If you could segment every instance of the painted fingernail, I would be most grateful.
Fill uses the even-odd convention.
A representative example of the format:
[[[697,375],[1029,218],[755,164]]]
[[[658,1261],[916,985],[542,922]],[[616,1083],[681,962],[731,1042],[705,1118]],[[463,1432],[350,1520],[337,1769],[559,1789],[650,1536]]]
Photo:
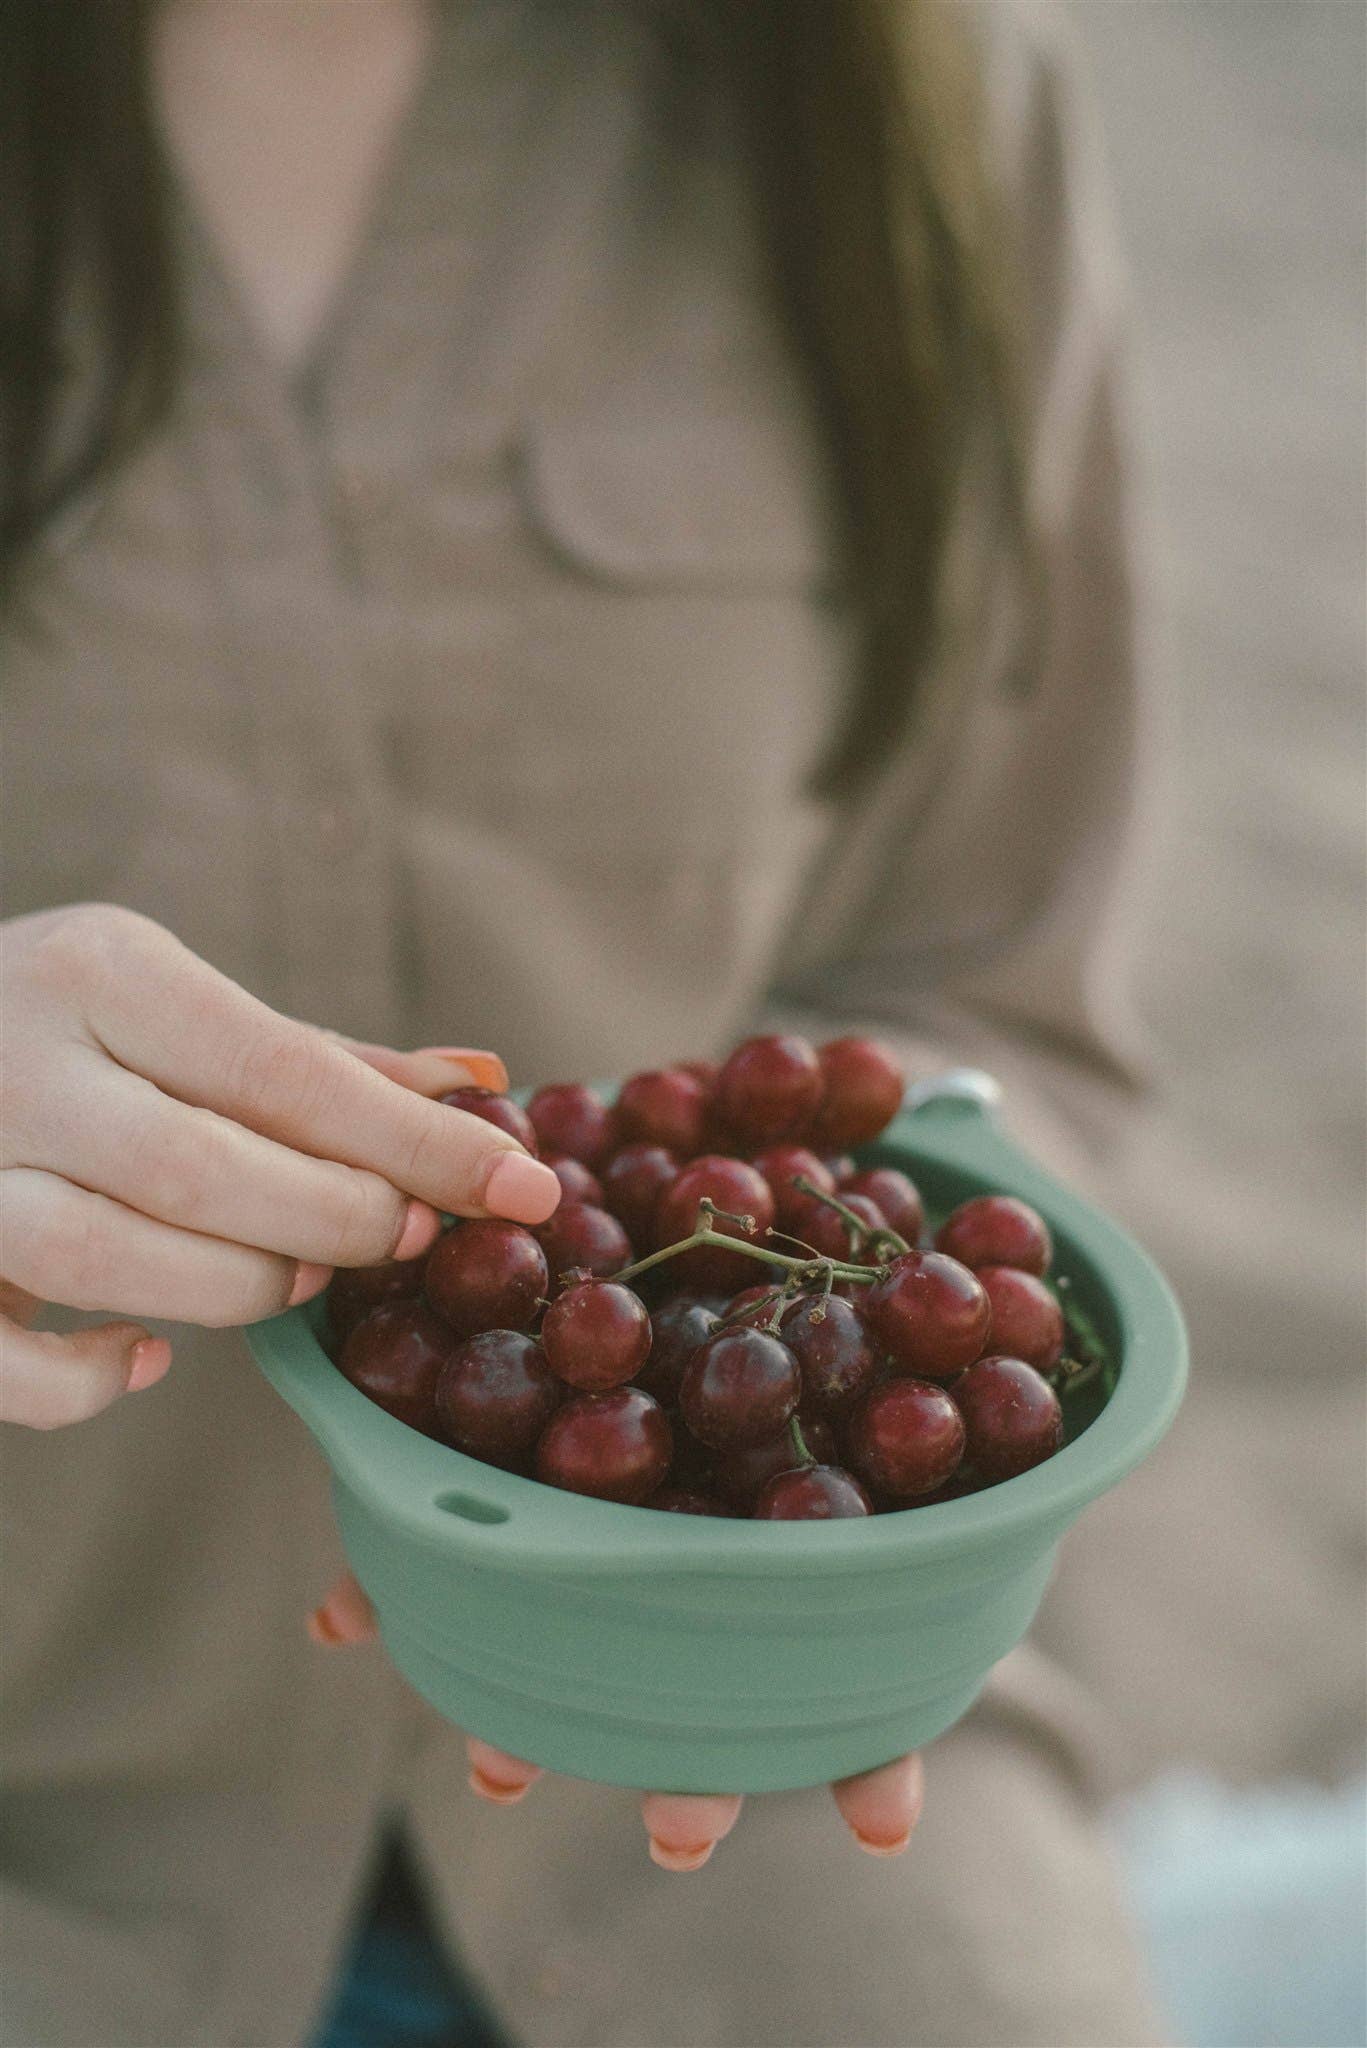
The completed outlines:
[[[419,1054],[438,1058],[458,1064],[466,1071],[470,1085],[489,1089],[497,1093],[505,1093],[509,1085],[509,1076],[504,1062],[494,1053],[477,1049],[445,1047],[427,1047],[418,1049]]]
[[[490,1803],[501,1805],[510,1805],[518,1803],[525,1798],[530,1788],[530,1781],[518,1783],[496,1781],[473,1767],[468,1774],[468,1783],[476,1794]]]
[[[674,1872],[692,1871],[702,1867],[711,1857],[715,1844],[711,1843],[683,1846],[667,1844],[652,1834],[649,1838],[649,1852],[652,1859],[659,1867]]]
[[[909,1830],[895,1838],[877,1838],[869,1836],[856,1829],[852,1831],[861,1848],[868,1854],[879,1857],[888,1858],[900,1855],[908,1848],[911,1837]]]
[[[329,1266],[300,1261],[297,1265],[294,1283],[288,1299],[288,1306],[293,1307],[316,1296],[328,1283],[334,1269]]]
[[[132,1393],[144,1390],[159,1382],[166,1375],[171,1363],[172,1354],[170,1342],[163,1338],[145,1338],[134,1344],[130,1356],[130,1369],[125,1391]]]
[[[539,1224],[549,1218],[561,1200],[561,1184],[551,1168],[519,1151],[502,1151],[496,1157],[486,1180],[482,1197],[484,1206],[490,1213],[527,1225]]]
[[[427,1203],[415,1199],[408,1202],[402,1231],[391,1255],[392,1259],[400,1262],[414,1259],[429,1248],[441,1232],[441,1220],[438,1212]]]
[[[332,1618],[326,1603],[309,1614],[307,1621],[307,1632],[314,1642],[331,1647],[342,1643],[345,1637]]]

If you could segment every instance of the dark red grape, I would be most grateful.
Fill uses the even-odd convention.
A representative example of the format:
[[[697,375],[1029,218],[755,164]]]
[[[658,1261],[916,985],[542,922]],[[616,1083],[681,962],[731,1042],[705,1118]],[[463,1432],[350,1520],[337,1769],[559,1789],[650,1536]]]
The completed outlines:
[[[887,1048],[862,1035],[833,1039],[819,1048],[817,1055],[825,1092],[808,1134],[813,1148],[823,1153],[841,1152],[864,1145],[879,1135],[900,1109],[905,1085],[903,1069]]]
[[[644,1506],[658,1511],[714,1517],[728,1517],[730,1512],[725,1503],[718,1499],[701,1492],[677,1486],[665,1486],[647,1500]]]
[[[796,1468],[800,1461],[787,1425],[759,1444],[718,1454],[712,1465],[712,1487],[723,1498],[748,1514],[763,1486],[777,1474]],[[799,1418],[803,1438],[813,1458],[825,1463],[837,1463],[837,1441],[831,1425],[817,1415]]]
[[[562,1389],[536,1342],[524,1333],[496,1328],[463,1340],[449,1355],[437,1380],[435,1396],[439,1427],[449,1442],[469,1455],[496,1463],[525,1460],[559,1403]]]
[[[571,1156],[594,1168],[611,1145],[614,1129],[611,1111],[591,1088],[581,1084],[564,1083],[540,1087],[529,1101],[527,1112],[543,1149],[547,1154]]]
[[[559,1379],[583,1391],[600,1391],[623,1384],[637,1375],[651,1349],[652,1325],[644,1304],[630,1288],[607,1281],[591,1279],[564,1290],[547,1309],[542,1326],[542,1340],[548,1364]]]
[[[602,1168],[603,1206],[619,1219],[635,1244],[653,1243],[656,1216],[662,1192],[677,1176],[680,1167],[671,1152],[655,1144],[629,1144],[617,1150]]]
[[[944,1388],[921,1379],[891,1378],[874,1387],[856,1411],[847,1434],[846,1449],[849,1466],[872,1491],[905,1501],[940,1487],[956,1471],[965,1450],[965,1426],[956,1404]]]
[[[571,1399],[552,1417],[537,1446],[536,1474],[543,1482],[570,1491],[629,1504],[640,1504],[662,1483],[669,1468],[672,1448],[670,1426],[659,1405],[638,1387],[624,1386],[606,1392],[581,1394]]]
[[[860,1249],[853,1248],[854,1231],[838,1211],[814,1197],[797,1195],[794,1199],[787,1228],[793,1237],[823,1257],[847,1263],[870,1263],[862,1239]],[[869,1230],[886,1230],[888,1222],[876,1205],[865,1196],[838,1197]]]
[[[603,1188],[598,1176],[580,1161],[568,1155],[557,1155],[545,1159],[544,1163],[554,1171],[560,1182],[563,1202],[583,1202],[605,1207]]]
[[[867,1493],[853,1476],[835,1465],[815,1464],[779,1473],[762,1487],[753,1510],[754,1519],[809,1520],[866,1517],[874,1511]]]
[[[454,1107],[481,1118],[513,1137],[534,1157],[539,1156],[537,1135],[525,1111],[508,1097],[487,1089],[465,1086],[448,1092],[439,1099],[444,1105]]]
[[[425,1268],[425,1255],[411,1260],[386,1262],[369,1268],[337,1270],[326,1292],[328,1320],[335,1347],[340,1348],[355,1327],[375,1308],[421,1296]]]
[[[343,1346],[337,1365],[347,1379],[394,1418],[430,1435],[436,1427],[435,1392],[439,1374],[454,1345],[453,1333],[422,1301],[395,1302],[376,1308],[353,1328]]]
[[[893,1260],[886,1279],[876,1280],[865,1289],[860,1309],[870,1329],[900,1369],[928,1379],[946,1380],[983,1353],[991,1327],[991,1305],[980,1279],[956,1261],[938,1252],[912,1251]]]
[[[651,1318],[653,1335],[650,1350],[639,1375],[639,1384],[666,1407],[676,1406],[684,1371],[694,1351],[717,1327],[717,1316],[712,1310],[688,1296],[680,1295],[656,1310]]]
[[[828,1194],[835,1191],[834,1177],[821,1159],[806,1147],[792,1144],[781,1144],[769,1148],[757,1156],[752,1163],[768,1184],[774,1198],[777,1224],[785,1230],[793,1228],[790,1217],[808,1198],[792,1184],[800,1175]]]
[[[712,1335],[697,1349],[685,1371],[680,1392],[680,1409],[692,1434],[713,1449],[743,1448],[776,1434],[797,1408],[802,1385],[796,1359],[786,1345],[774,1337],[745,1327]]]
[[[992,1266],[980,1268],[977,1276],[991,1304],[990,1341],[994,1352],[1025,1361],[1042,1372],[1050,1371],[1062,1355],[1065,1333],[1063,1315],[1057,1299],[1041,1279],[1016,1267]]]
[[[915,1246],[924,1226],[924,1206],[919,1192],[908,1176],[894,1168],[884,1166],[870,1168],[854,1174],[842,1186],[841,1199],[847,1201],[855,1195],[871,1200],[884,1217],[891,1229],[903,1237],[910,1246]]]
[[[962,1203],[949,1216],[936,1235],[935,1246],[974,1270],[988,1266],[1015,1267],[1040,1277],[1047,1271],[1054,1257],[1051,1236],[1045,1221],[1033,1207],[1008,1195],[983,1195]]]
[[[823,1080],[816,1053],[806,1040],[784,1033],[750,1038],[735,1049],[722,1066],[715,1088],[716,1106],[725,1127],[753,1145],[769,1145],[806,1125],[822,1100]]]
[[[796,1357],[802,1377],[802,1404],[804,1419],[809,1410],[831,1416],[845,1415],[871,1386],[879,1370],[880,1358],[856,1305],[833,1296],[823,1303],[802,1297],[786,1310],[781,1327],[782,1339]]]
[[[525,1330],[531,1326],[549,1284],[546,1257],[534,1234],[519,1225],[493,1218],[460,1222],[439,1239],[428,1258],[424,1285],[428,1301],[460,1337],[494,1329]]]
[[[686,1158],[694,1155],[701,1149],[708,1092],[701,1079],[680,1067],[634,1074],[622,1086],[616,1103],[617,1125],[623,1138],[632,1142],[660,1147]]]
[[[563,1204],[536,1232],[546,1256],[552,1283],[558,1285],[571,1269],[581,1269],[595,1277],[607,1277],[631,1263],[632,1246],[621,1224],[607,1211],[589,1203],[569,1202]]]
[[[707,1196],[719,1210],[754,1219],[753,1233],[718,1216],[712,1226],[720,1233],[762,1245],[774,1213],[773,1198],[763,1176],[742,1161],[719,1154],[707,1154],[685,1166],[662,1193],[656,1213],[655,1238],[660,1248],[692,1235],[700,1199]],[[758,1269],[752,1260],[712,1247],[698,1247],[674,1262],[679,1278],[694,1289],[731,1292],[753,1278]]]
[[[729,1326],[742,1326],[758,1328],[767,1328],[776,1306],[776,1289],[773,1283],[763,1282],[744,1289],[729,1301],[722,1312],[722,1320]]]
[[[993,1355],[971,1364],[953,1383],[952,1396],[963,1417],[966,1435],[965,1457],[983,1483],[994,1483],[1024,1471],[1054,1455],[1064,1440],[1062,1409],[1056,1393],[1039,1372],[1019,1358]]]

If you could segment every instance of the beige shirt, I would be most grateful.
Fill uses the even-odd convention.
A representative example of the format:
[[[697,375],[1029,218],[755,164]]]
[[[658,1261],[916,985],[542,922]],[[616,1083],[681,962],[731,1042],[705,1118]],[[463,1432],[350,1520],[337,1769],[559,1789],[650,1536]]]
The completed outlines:
[[[374,1040],[497,1045],[519,1078],[602,1074],[718,1046],[774,1002],[832,1028],[856,1018],[899,1032],[920,1061],[969,1056],[1006,1071],[1020,1126],[1073,1164],[1113,1121],[1127,1059],[1122,975],[1137,724],[1114,410],[1111,284],[1050,66],[992,41],[1003,172],[1025,235],[1037,441],[1032,465],[1051,593],[1034,670],[987,500],[966,497],[953,575],[962,637],[927,689],[918,731],[856,805],[817,806],[807,784],[840,715],[853,635],[831,569],[831,504],[804,388],[769,315],[736,144],[687,9],[466,0],[443,11],[422,83],[344,283],[293,373],[271,351],[197,205],[181,207],[189,360],[169,425],[47,539],[3,639],[8,910],[95,895],[141,908],[275,1005]],[[764,2043],[1144,2043],[1154,2037],[1089,1809],[1086,1708],[1028,1651],[1007,1662],[983,1707],[934,1751],[931,1810],[913,1854],[893,1869],[848,1855],[818,1793],[757,1802],[705,1881],[684,1887],[648,1866],[626,1795],[546,1785],[515,1815],[486,1813],[466,1796],[460,1739],[410,1696],[375,1650],[329,1659],[300,1626],[340,1561],[319,1457],[229,1335],[182,1336],[166,1387],[77,1430],[5,1443],[6,1783],[3,2040],[109,2048],[286,2047],[314,2024],[381,1818],[405,1818],[451,1933],[522,2040],[600,2048],[761,2048]]]

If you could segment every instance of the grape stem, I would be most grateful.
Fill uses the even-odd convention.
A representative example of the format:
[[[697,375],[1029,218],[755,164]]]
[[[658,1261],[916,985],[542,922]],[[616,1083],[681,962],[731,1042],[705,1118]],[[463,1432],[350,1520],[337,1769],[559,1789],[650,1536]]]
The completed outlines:
[[[796,1175],[792,1184],[801,1192],[812,1197],[837,1213],[855,1235],[856,1247],[868,1240],[881,1257],[884,1247],[891,1246],[896,1256],[908,1253],[911,1248],[900,1234],[888,1228],[878,1229],[866,1223],[836,1196],[821,1189],[806,1176]]]
[[[687,1238],[648,1255],[611,1276],[615,1282],[626,1282],[664,1262],[698,1247],[714,1247],[745,1256],[767,1265],[780,1267],[790,1274],[814,1282],[822,1281],[828,1272],[832,1278],[867,1285],[886,1275],[886,1267],[871,1267],[823,1258],[799,1259],[712,1229],[710,1220],[717,1212],[705,1197],[700,1203],[694,1232]]]
[[[807,1445],[796,1411],[790,1418],[787,1426],[794,1450],[802,1466],[812,1466],[818,1463]]]

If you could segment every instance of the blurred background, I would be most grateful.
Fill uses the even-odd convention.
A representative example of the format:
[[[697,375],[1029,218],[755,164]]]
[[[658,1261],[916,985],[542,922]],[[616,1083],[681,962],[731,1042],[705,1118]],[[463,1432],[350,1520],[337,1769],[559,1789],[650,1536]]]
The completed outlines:
[[[1114,1189],[1114,1204],[1172,1276],[1192,1324],[1194,1381],[1182,1420],[1151,1466],[1093,1510],[1080,1529],[1037,1634],[1096,1689],[1126,1732],[1141,1787],[1115,1821],[1176,2030],[1199,2048],[1363,2048],[1365,2013],[1363,1189],[1364,336],[1367,12],[1358,0],[1054,0],[1043,12],[1073,42],[1094,97],[1132,285],[1140,472],[1148,486],[1154,663],[1167,684],[1172,732],[1169,829],[1141,989],[1162,1090]],[[1175,1541],[1171,1500],[1198,1504]]]

